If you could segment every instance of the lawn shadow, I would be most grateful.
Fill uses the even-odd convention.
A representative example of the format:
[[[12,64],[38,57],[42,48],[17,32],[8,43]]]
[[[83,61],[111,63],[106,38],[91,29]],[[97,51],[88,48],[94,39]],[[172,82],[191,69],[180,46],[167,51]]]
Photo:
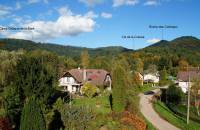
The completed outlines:
[[[48,127],[48,130],[62,130],[60,129],[64,130],[65,127],[61,118],[61,114],[58,110],[54,110],[54,113],[53,118]]]

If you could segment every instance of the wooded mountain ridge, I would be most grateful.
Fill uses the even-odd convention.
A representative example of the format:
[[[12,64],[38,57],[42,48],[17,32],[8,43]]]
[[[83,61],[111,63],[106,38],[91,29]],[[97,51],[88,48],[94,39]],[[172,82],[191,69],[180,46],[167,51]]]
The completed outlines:
[[[0,48],[4,50],[8,50],[11,51],[16,50],[23,49],[27,51],[30,51],[38,49],[43,50],[49,51],[57,54],[60,55],[72,57],[79,57],[82,51],[87,50],[90,55],[93,56],[99,56],[97,55],[104,56],[108,56],[115,55],[119,54],[123,52],[129,52],[133,50],[129,49],[119,46],[100,47],[98,48],[88,48],[84,47],[68,46],[61,45],[49,43],[37,43],[33,41],[20,39],[0,39],[1,43],[3,44]]]
[[[6,38],[0,39],[1,44],[0,49],[11,51],[16,50],[23,49],[27,51],[30,51],[38,49],[45,50],[55,53],[59,55],[67,56],[78,57],[82,51],[87,50],[89,54],[93,57],[98,56],[115,56],[122,53],[136,52],[157,55],[176,54],[179,56],[188,58],[187,57],[192,55],[192,57],[200,57],[200,39],[190,36],[184,36],[175,39],[171,41],[162,40],[156,43],[142,49],[136,50],[129,49],[119,46],[100,47],[98,48],[89,48],[83,47],[67,46],[49,43],[37,43],[33,41],[28,40],[16,39],[8,39]]]

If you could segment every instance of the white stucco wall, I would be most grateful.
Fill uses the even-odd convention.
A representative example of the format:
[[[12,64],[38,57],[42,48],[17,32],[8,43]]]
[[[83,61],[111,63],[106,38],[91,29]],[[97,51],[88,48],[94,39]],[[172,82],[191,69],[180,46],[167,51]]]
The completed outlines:
[[[178,85],[182,90],[185,94],[186,93],[188,89],[189,83],[190,82],[186,82],[180,81],[179,80]],[[192,84],[193,83],[189,84],[192,85]]]
[[[111,91],[112,89],[111,85],[112,87],[112,82],[111,77],[112,76],[108,75],[107,74],[106,79],[105,81],[110,83],[108,87],[107,88],[108,91]]]
[[[59,86],[62,86],[71,85],[75,83],[76,83],[74,78],[72,77],[63,77],[59,79]]]
[[[151,80],[155,83],[158,83],[159,81],[159,77],[155,75],[149,74],[145,74],[144,76],[144,80]]]
[[[69,91],[70,93],[75,92],[76,92],[76,87],[73,85],[79,85],[73,77],[63,77],[59,79],[59,86],[62,86],[64,91]]]

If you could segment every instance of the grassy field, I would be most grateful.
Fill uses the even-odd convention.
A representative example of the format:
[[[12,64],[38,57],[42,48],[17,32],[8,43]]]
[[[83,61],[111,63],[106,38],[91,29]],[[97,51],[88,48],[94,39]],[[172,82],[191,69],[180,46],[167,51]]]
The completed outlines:
[[[75,106],[87,106],[91,108],[98,114],[107,114],[111,112],[110,104],[109,101],[109,97],[107,96],[96,96],[98,97],[90,98],[83,98],[73,99],[72,105],[73,104]]]
[[[163,103],[159,101],[158,101],[156,102],[155,102],[153,106],[154,106],[155,111],[163,118],[169,122],[177,127],[181,128],[183,130],[200,130],[200,124],[192,121],[190,121],[190,122],[187,126],[186,119],[176,115]]]

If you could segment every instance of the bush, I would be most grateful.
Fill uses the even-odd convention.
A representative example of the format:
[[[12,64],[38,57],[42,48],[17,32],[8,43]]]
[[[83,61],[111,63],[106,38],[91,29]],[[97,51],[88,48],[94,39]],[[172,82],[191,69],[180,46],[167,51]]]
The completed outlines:
[[[88,97],[91,98],[96,95],[94,94],[97,94],[97,87],[89,83],[85,83],[81,89],[82,94],[83,94]]]
[[[89,126],[90,121],[93,119],[93,114],[91,109],[87,107],[77,107],[71,106],[73,107],[68,107],[63,111],[62,116],[63,121],[65,126],[65,129],[74,130],[84,130],[88,128]]]
[[[182,88],[177,87],[174,85],[170,85],[166,92],[167,100],[169,103],[179,104],[181,101],[184,94],[181,89]]]
[[[21,117],[20,128],[20,130],[45,130],[46,128],[45,122],[42,112],[40,108],[40,106],[37,101],[34,97],[31,97],[24,106]]]

